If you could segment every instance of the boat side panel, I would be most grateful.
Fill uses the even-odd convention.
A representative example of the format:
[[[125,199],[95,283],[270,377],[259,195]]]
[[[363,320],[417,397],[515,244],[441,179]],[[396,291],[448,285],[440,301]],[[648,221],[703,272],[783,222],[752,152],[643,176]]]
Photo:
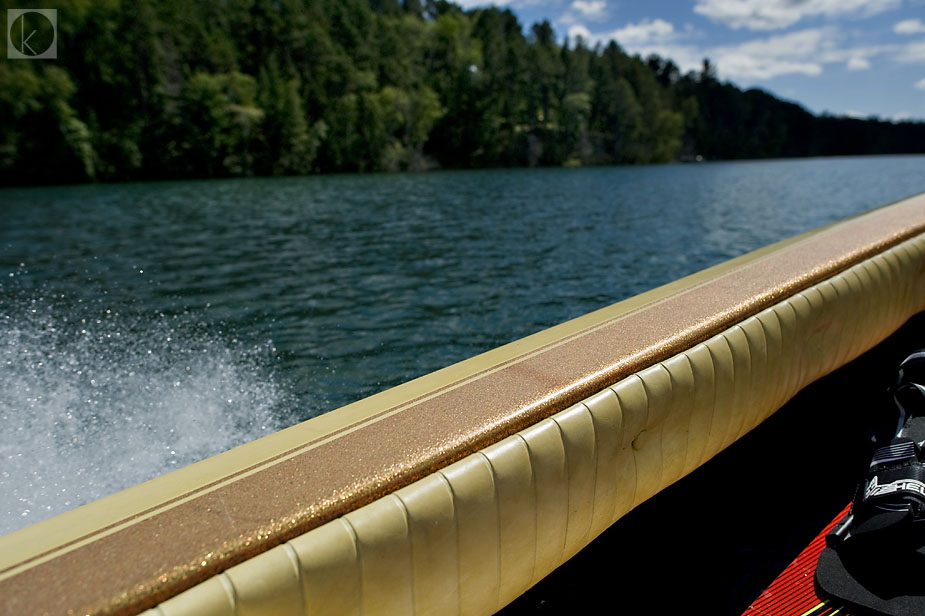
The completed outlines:
[[[802,388],[876,344],[925,307],[925,236],[920,236],[854,266],[739,323],[694,348],[657,363],[563,411],[384,498],[294,539],[299,548],[277,547],[246,564],[254,572],[258,560],[265,569],[261,579],[279,580],[279,596],[304,583],[293,580],[291,554],[310,554],[316,541],[326,551],[336,531],[344,557],[336,559],[342,583],[323,572],[325,584],[309,584],[305,606],[338,605],[338,611],[304,610],[304,614],[492,613],[557,567],[575,551],[639,503],[702,463],[775,411]],[[165,602],[160,609],[164,616],[200,614],[206,592],[224,602],[211,581]],[[397,599],[387,600],[384,588],[375,588],[376,601],[370,601],[363,583],[356,594],[343,592],[368,576],[369,559],[407,570],[386,572]],[[415,532],[408,532],[409,502],[421,513],[414,524],[428,528],[427,545],[449,547],[428,552],[426,568],[413,563]],[[389,538],[375,544],[341,530],[361,519],[376,523]],[[224,574],[232,583],[239,604],[252,603],[249,592],[263,598],[267,590],[254,583],[235,585],[237,566]],[[406,601],[408,589],[397,584],[413,586],[415,601]],[[445,577],[456,572],[456,586]]]

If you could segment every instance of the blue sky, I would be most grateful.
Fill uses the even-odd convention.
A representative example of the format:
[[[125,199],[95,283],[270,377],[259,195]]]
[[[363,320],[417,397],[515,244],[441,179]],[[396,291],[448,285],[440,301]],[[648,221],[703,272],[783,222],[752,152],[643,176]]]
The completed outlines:
[[[925,0],[652,0],[648,1],[604,0],[454,0],[466,8],[492,4],[512,9],[525,26],[547,18],[561,39],[579,35],[592,44],[615,39],[628,53],[645,56],[653,52],[674,60],[684,72],[700,67],[705,56],[716,65],[719,77],[744,88],[759,87],[785,99],[797,102],[813,112],[896,120],[909,119],[925,120]]]

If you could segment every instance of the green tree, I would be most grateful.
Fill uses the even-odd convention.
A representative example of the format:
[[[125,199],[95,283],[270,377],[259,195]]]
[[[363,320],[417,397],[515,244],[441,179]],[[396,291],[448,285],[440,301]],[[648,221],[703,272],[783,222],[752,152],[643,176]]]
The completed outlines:
[[[544,127],[557,128],[556,103],[563,89],[563,81],[565,70],[562,59],[555,42],[554,31],[547,20],[533,26],[531,30],[532,38],[530,48],[530,78],[531,87],[529,101],[532,121],[535,127]]]
[[[295,76],[285,80],[281,77],[275,61],[271,62],[261,69],[258,81],[258,102],[265,115],[260,125],[262,144],[257,168],[260,173],[276,175],[285,174],[302,174],[311,172],[319,146],[327,131],[323,120],[310,125],[305,113],[299,79]]]
[[[423,146],[433,126],[444,111],[435,93],[425,86],[418,90],[410,92],[387,85],[378,94],[377,106],[383,113],[385,120],[384,129],[389,138],[380,156],[380,167],[387,170],[404,170],[425,168],[426,164],[423,154]]]
[[[466,11],[448,0],[198,0],[58,0],[58,61],[0,63],[0,177],[9,182],[55,182],[423,168],[436,164],[452,167],[660,162],[683,157],[731,158],[924,151],[925,123],[820,117],[760,90],[745,91],[719,80],[714,64],[705,59],[701,70],[682,75],[670,58],[628,56],[615,42],[590,48],[580,39],[560,44],[549,22],[534,23],[527,31],[511,11],[492,7]],[[0,8],[15,8],[14,0],[0,0]]]
[[[208,176],[223,175],[249,175],[253,169],[253,150],[259,124],[264,119],[264,111],[255,105],[256,91],[256,81],[250,76],[237,72],[215,75],[197,71],[187,82],[181,94],[181,114],[178,122],[182,139],[180,146],[184,161],[191,166],[194,172]]]
[[[438,3],[429,7],[439,13],[434,22],[428,25],[424,33],[425,64],[428,68],[425,83],[438,97],[446,112],[435,125],[431,134],[430,142],[437,152],[438,157],[454,166],[468,166],[478,146],[482,110],[479,95],[481,89],[483,62],[481,41],[472,35],[472,21],[458,10],[445,9]]]
[[[36,67],[37,63],[20,63],[0,62],[0,115],[7,126],[0,134],[0,177],[6,182],[42,182],[83,181],[95,179],[96,158],[89,129],[69,104],[76,88],[66,72],[57,66]]]

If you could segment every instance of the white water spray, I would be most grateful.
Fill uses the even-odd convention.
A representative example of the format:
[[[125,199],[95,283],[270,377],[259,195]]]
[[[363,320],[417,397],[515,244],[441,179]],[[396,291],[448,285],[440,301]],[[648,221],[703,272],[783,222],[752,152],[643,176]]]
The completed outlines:
[[[254,349],[199,333],[166,316],[153,323],[141,323],[104,309],[94,318],[72,318],[58,313],[54,304],[42,297],[14,310],[0,305],[0,536],[279,429],[287,395],[268,375],[267,364],[273,351],[271,344]]]

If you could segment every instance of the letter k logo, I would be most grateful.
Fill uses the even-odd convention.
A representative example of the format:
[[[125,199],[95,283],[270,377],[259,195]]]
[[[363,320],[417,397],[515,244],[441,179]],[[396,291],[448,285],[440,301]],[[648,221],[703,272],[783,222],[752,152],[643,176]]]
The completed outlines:
[[[32,60],[57,58],[57,9],[7,9],[7,58],[12,59],[27,59]]]

